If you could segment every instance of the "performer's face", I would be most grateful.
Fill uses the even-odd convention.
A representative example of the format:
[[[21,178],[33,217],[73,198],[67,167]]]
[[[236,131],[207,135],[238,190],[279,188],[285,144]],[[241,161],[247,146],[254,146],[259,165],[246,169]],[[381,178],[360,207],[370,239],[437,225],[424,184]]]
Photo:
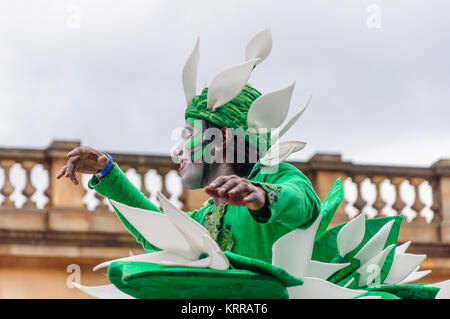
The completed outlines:
[[[203,155],[203,137],[204,121],[196,119],[197,120],[186,122],[181,135],[181,139],[175,146],[172,152],[172,157],[179,162],[180,166],[178,170],[182,182],[185,187],[189,189],[193,189],[202,188],[204,164],[202,159]]]

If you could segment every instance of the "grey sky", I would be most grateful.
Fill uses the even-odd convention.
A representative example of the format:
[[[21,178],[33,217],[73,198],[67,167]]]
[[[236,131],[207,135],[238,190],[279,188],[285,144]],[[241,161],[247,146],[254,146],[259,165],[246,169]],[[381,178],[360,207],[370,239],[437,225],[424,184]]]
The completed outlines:
[[[412,165],[428,165],[440,158],[450,158],[450,37],[449,4],[445,1],[279,1],[114,1],[21,1],[3,0],[0,4],[0,145],[11,147],[45,147],[54,139],[76,139],[97,149],[125,152],[168,153],[173,143],[170,136],[173,129],[183,125],[184,97],[181,81],[181,69],[198,35],[200,39],[199,87],[209,82],[216,73],[232,65],[242,62],[245,44],[258,31],[270,26],[273,36],[273,49],[270,57],[254,70],[250,82],[263,93],[284,87],[296,80],[290,114],[304,104],[310,94],[314,97],[308,110],[285,138],[307,140],[309,145],[293,159],[305,160],[317,152],[340,152],[345,159],[361,163],[382,163]],[[368,5],[377,4],[381,10],[381,29],[367,28]],[[72,16],[80,8],[80,28],[73,28]]]

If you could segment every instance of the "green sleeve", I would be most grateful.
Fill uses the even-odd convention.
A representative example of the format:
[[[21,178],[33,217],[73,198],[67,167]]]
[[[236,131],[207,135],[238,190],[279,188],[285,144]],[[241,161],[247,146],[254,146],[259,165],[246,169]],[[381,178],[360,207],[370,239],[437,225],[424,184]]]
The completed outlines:
[[[275,174],[266,174],[263,182],[256,181],[252,180],[253,183],[263,188],[267,195],[266,199],[267,201],[265,207],[259,211],[249,211],[254,220],[261,223],[267,223],[278,222],[286,226],[293,228],[307,228],[313,223],[319,214],[320,208],[320,199],[314,191],[310,182],[301,172],[294,167],[288,164],[284,164],[284,166],[280,166],[279,171]]]
[[[90,180],[88,186],[96,191],[100,194],[108,198],[129,206],[163,213],[138,189],[134,186],[116,163],[112,170],[100,182],[94,174]],[[113,207],[119,219],[127,229],[144,248],[148,252],[162,250],[147,241],[131,223],[114,207]],[[202,209],[187,213],[191,217],[199,221],[202,214]]]

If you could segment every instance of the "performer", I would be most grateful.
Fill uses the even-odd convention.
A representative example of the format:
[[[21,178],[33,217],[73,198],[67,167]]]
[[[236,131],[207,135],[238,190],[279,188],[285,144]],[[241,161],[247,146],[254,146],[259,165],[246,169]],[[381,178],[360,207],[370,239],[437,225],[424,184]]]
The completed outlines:
[[[103,263],[96,268],[108,267],[108,275],[113,285],[80,288],[89,294],[100,297],[185,298],[319,298],[323,297],[340,298],[371,297],[396,298],[400,297],[435,298],[443,286],[404,285],[425,275],[415,268],[424,258],[404,253],[408,245],[395,248],[402,215],[367,220],[362,213],[351,222],[326,230],[343,196],[341,181],[337,181],[322,204],[306,176],[293,166],[282,162],[291,154],[304,148],[306,143],[299,141],[278,141],[301,116],[309,102],[281,128],[288,112],[294,84],[280,90],[262,94],[248,83],[252,70],[268,56],[272,47],[271,31],[266,29],[256,35],[248,44],[245,51],[245,62],[221,72],[198,95],[196,89],[199,48],[198,40],[183,69],[183,83],[186,100],[185,123],[180,142],[173,148],[172,157],[180,163],[179,173],[184,186],[191,189],[204,188],[211,197],[202,208],[185,214],[172,205],[162,194],[157,195],[165,215],[141,192],[129,180],[111,156],[87,147],[79,147],[68,153],[68,162],[58,173],[57,178],[66,177],[78,184],[75,172],[93,174],[88,186],[108,198],[121,221],[148,253]]]

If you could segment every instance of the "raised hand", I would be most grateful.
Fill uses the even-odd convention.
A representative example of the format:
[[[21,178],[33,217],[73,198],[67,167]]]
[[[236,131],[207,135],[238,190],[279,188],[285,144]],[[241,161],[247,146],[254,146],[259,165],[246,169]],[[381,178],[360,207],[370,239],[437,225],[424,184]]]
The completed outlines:
[[[70,178],[75,185],[79,183],[76,177],[76,172],[88,174],[93,174],[107,167],[109,160],[105,154],[88,147],[77,147],[67,154],[68,160],[66,164],[60,170],[57,174],[57,180],[63,176]]]
[[[246,179],[235,175],[231,175],[227,176],[221,176],[217,178],[206,187],[205,190],[210,196],[221,199],[233,206],[245,206],[253,210],[259,210],[263,208],[266,202],[266,194],[263,189],[253,184]]]

